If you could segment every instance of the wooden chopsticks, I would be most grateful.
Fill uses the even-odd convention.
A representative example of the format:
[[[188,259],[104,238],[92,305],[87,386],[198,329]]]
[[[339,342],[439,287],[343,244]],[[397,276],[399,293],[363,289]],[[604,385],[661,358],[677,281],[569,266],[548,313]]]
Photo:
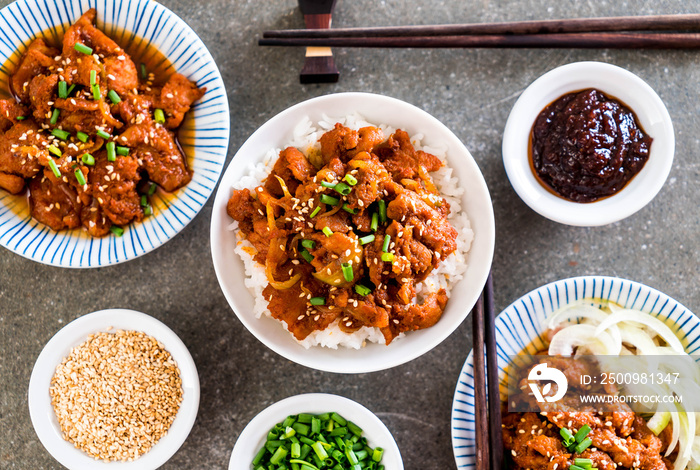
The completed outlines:
[[[493,301],[493,287],[491,274],[489,274],[485,287],[472,312],[473,328],[474,403],[475,409],[475,461],[477,470],[501,470],[503,466],[503,446],[501,426],[501,408],[495,334],[495,315]]]
[[[272,46],[295,46],[440,48],[482,47],[487,48],[503,47],[514,48],[525,47],[536,48],[540,47],[593,48],[700,48],[700,34],[691,31],[700,32],[700,14],[669,15],[593,18],[445,25],[377,27],[321,30],[279,30],[265,31],[258,44]]]

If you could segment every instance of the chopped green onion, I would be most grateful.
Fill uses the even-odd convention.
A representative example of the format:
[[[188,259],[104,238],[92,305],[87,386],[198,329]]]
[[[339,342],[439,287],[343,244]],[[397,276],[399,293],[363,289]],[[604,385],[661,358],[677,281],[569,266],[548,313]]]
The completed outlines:
[[[381,255],[381,259],[382,261],[392,263],[394,259],[394,257],[393,253],[382,253]]]
[[[310,263],[314,260],[314,258],[306,249],[302,249],[300,252],[300,253],[305,260]]]
[[[18,116],[17,115],[16,120],[21,121],[26,119],[26,117],[24,116]]]
[[[575,458],[574,460],[574,464],[581,467],[586,467],[591,468],[593,464],[593,463],[592,459],[586,458]]]
[[[64,130],[60,129],[52,129],[51,134],[60,139],[63,140],[67,139],[70,135],[70,133]]]
[[[115,142],[111,141],[106,143],[107,157],[109,162],[110,161],[115,161],[116,157]]]
[[[346,202],[344,205],[343,203],[342,209],[349,213],[353,215],[357,214],[358,210],[356,209],[352,209]]]
[[[333,189],[340,194],[344,196],[345,196],[349,195],[352,190],[352,188],[346,184],[342,182],[338,182]]]
[[[297,459],[301,457],[301,447],[299,443],[294,441],[291,445],[291,457]]]
[[[152,215],[152,209],[151,205],[147,205],[144,209],[144,215],[148,216],[151,215]]]
[[[81,43],[77,43],[74,45],[74,49],[78,52],[88,55],[92,55],[93,51],[93,49]]]
[[[371,459],[376,462],[380,462],[382,458],[384,450],[382,447],[376,447],[373,451]]]
[[[92,86],[96,85],[96,80],[97,74],[96,70],[91,70],[90,73],[90,85]]]
[[[579,443],[591,432],[591,429],[589,425],[585,424],[578,431],[574,436],[575,441]]]
[[[103,139],[108,139],[112,136],[100,128],[96,133],[98,137],[100,137]]]
[[[123,235],[124,231],[124,229],[118,226],[114,225],[113,224],[110,228],[110,232],[119,237]]]
[[[386,234],[383,241],[382,250],[383,252],[387,252],[388,251],[391,239],[390,235]]]
[[[339,199],[329,196],[325,194],[321,194],[320,199],[321,203],[327,204],[335,206],[339,203]]]
[[[375,239],[375,235],[373,234],[371,234],[364,237],[362,237],[359,239],[362,246],[363,245],[373,242]]]
[[[564,440],[564,445],[567,446],[567,447],[575,442],[574,436],[568,428],[561,428],[560,430],[560,434],[561,436]]]
[[[587,470],[582,467],[575,465],[571,465],[569,468],[569,470]]]
[[[140,64],[140,69],[141,77],[143,80],[147,80],[148,76],[146,65],[143,63]]]
[[[328,227],[327,226],[323,228],[322,231],[327,237],[330,237],[332,234],[333,236],[333,231]]]
[[[73,90],[75,89],[76,85],[77,84],[72,84],[67,90],[67,96],[70,96]]]
[[[61,150],[57,147],[53,145],[49,145],[47,149],[48,149],[49,152],[61,158],[62,154]]]
[[[86,181],[84,176],[81,170],[80,169],[76,169],[75,172],[75,176],[79,184],[82,186],[86,184]]]
[[[580,454],[581,453],[591,445],[592,441],[591,439],[587,437],[587,438],[583,439],[575,448],[575,452]]]
[[[377,214],[376,212],[372,214],[371,223],[370,228],[371,226],[371,230],[376,232],[378,228],[378,212]]]
[[[385,223],[387,221],[386,202],[383,200],[379,200],[378,203],[379,215],[380,221],[381,223]]]
[[[325,181],[321,181],[321,186],[332,189],[335,188],[336,184],[337,183],[332,183]]]
[[[310,218],[312,218],[316,216],[320,211],[321,210],[320,206],[314,209],[310,215]]]
[[[59,81],[58,84],[58,97],[62,99],[66,99],[68,96],[68,89],[67,82],[63,81]]]
[[[49,158],[49,166],[53,173],[56,178],[61,178],[61,174],[59,169],[55,162],[52,158]]]
[[[140,201],[140,205],[143,207],[149,206],[148,205],[148,199],[146,195],[141,195]]]
[[[102,97],[101,92],[99,86],[95,84],[91,86],[91,90],[93,95],[94,100],[100,100]]]
[[[309,299],[309,303],[312,305],[325,305],[325,298],[323,297],[311,297],[313,298]]]
[[[155,183],[151,182],[149,185],[148,192],[146,193],[150,196],[151,196],[155,193],[157,189],[157,185]]]
[[[315,242],[312,240],[304,239],[303,241],[302,239],[301,245],[305,248],[310,249],[314,249],[315,247]]]
[[[341,268],[342,266],[342,271],[344,278],[346,282],[350,282],[354,279],[354,275],[352,266],[350,264],[346,263],[342,263]]]
[[[117,92],[113,90],[110,90],[107,95],[110,100],[113,104],[117,104],[121,102],[122,101]]]
[[[164,124],[165,122],[165,117],[164,113],[162,109],[159,108],[154,110],[154,118],[156,123]]]
[[[88,134],[87,134],[83,132],[79,131],[76,133],[76,137],[82,142],[85,143],[87,142],[89,138]]]
[[[93,156],[91,154],[87,153],[85,153],[81,158],[82,161],[85,165],[92,166],[95,164],[95,160]]]
[[[278,447],[273,455],[270,459],[270,463],[276,465],[280,464],[288,452],[285,447],[279,446],[281,447]]]
[[[60,110],[56,108],[53,109],[52,115],[50,119],[50,123],[51,125],[55,125],[57,123],[59,115],[60,115]]]
[[[116,150],[117,155],[124,156],[128,156],[129,154],[129,149],[128,147],[118,146],[117,145]]]
[[[345,181],[350,185],[352,186],[356,185],[358,181],[357,180],[354,176],[348,173],[348,174],[344,175],[346,176],[342,179]]]

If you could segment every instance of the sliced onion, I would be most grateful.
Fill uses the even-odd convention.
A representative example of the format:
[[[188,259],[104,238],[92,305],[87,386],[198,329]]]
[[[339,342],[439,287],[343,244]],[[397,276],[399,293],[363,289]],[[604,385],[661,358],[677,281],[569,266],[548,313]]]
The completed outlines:
[[[700,469],[700,437],[695,437],[692,444],[691,449],[691,465],[690,469],[693,470]],[[700,421],[696,420],[696,422],[700,424]]]
[[[599,324],[596,330],[596,335],[601,333],[611,326],[624,321],[630,321],[640,323],[649,327],[654,331],[654,333],[664,339],[665,342],[679,354],[685,354],[684,348],[676,335],[671,331],[669,327],[660,320],[647,313],[639,311],[627,309],[622,309],[611,314]]]
[[[672,453],[678,443],[680,434],[680,425],[681,427],[679,415],[681,414],[676,411],[672,412],[671,411],[672,431],[672,437],[668,447],[664,456],[667,457]]]
[[[647,423],[647,427],[657,436],[666,428],[669,423],[671,419],[671,412],[667,411],[663,411],[659,410],[651,417]]]
[[[266,259],[265,266],[265,271],[268,282],[274,288],[278,290],[285,290],[290,288],[301,278],[301,274],[298,273],[291,277],[286,281],[277,281],[274,279],[273,272],[274,265],[270,260],[275,252],[276,251],[280,251],[279,245],[286,245],[286,238],[273,238],[270,243],[270,245]]]
[[[274,230],[276,228],[276,224],[274,214],[274,210],[272,206],[271,202],[268,201],[266,205],[266,212],[268,224],[268,226],[270,230]]]
[[[561,309],[549,319],[549,328],[551,329],[555,328],[558,324],[568,321],[579,319],[592,319],[594,324],[599,324],[609,317],[609,315],[600,309],[588,304],[577,304]]]
[[[619,355],[621,351],[621,343],[616,341],[606,332],[596,334],[596,327],[591,325],[581,324],[566,327],[555,334],[550,343],[548,354],[554,356],[558,355],[565,356],[571,356],[575,346],[586,346],[593,354]]]
[[[291,195],[285,182],[280,176],[276,175],[274,175],[275,177],[278,181],[282,189],[283,193],[285,197],[291,198]]]
[[[622,341],[635,347],[639,355],[659,355],[658,347],[646,332],[639,328],[626,324],[621,324],[616,326],[618,326]]]

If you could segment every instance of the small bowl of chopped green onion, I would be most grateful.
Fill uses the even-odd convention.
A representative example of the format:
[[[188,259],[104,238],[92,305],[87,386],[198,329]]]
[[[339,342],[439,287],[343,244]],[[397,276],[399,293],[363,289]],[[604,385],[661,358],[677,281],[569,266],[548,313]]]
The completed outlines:
[[[233,449],[229,464],[229,470],[253,470],[273,468],[287,468],[291,470],[313,470],[322,468],[344,470],[400,470],[404,469],[399,449],[390,432],[384,424],[375,414],[355,401],[333,394],[303,394],[287,398],[268,407],[251,420],[241,433]]]

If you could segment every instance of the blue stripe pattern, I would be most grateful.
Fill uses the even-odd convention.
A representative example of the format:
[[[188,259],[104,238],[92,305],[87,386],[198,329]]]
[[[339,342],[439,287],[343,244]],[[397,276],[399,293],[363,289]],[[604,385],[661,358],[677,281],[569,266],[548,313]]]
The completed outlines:
[[[156,47],[172,62],[174,70],[207,89],[206,95],[191,109],[193,121],[184,123],[194,130],[185,146],[193,175],[192,181],[184,188],[177,191],[174,198],[163,199],[154,216],[145,218],[143,222],[129,225],[122,237],[109,236],[97,241],[81,230],[54,232],[30,218],[26,197],[13,196],[0,189],[0,244],[20,255],[45,264],[78,268],[97,267],[120,263],[140,256],[160,246],[181,231],[198,213],[211,195],[221,175],[228,151],[230,122],[228,102],[224,84],[214,60],[196,33],[171,11],[153,0],[19,0],[0,10],[0,65],[15,60],[14,53],[27,47],[32,40],[48,30],[59,36],[89,8],[96,8],[98,26],[114,37],[121,31],[127,31],[127,37],[137,38]],[[8,71],[3,68],[0,73],[6,75]]]
[[[505,369],[511,358],[525,350],[530,354],[544,348],[542,335],[547,329],[547,319],[562,306],[583,299],[613,300],[624,307],[646,311],[668,324],[678,335],[689,354],[697,354],[700,349],[700,318],[672,298],[652,288],[636,282],[618,278],[599,276],[585,276],[557,281],[541,287],[527,294],[507,307],[496,319],[495,324],[498,357],[499,379],[501,383],[501,394],[505,393]],[[467,358],[457,382],[453,403],[451,421],[452,446],[458,469],[475,468],[475,442],[473,356],[473,350]]]

